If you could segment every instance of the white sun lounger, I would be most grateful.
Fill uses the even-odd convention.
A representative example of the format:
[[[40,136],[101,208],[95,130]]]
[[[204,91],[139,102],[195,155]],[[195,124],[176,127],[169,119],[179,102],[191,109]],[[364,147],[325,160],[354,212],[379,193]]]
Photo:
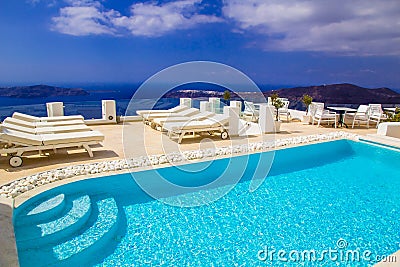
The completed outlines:
[[[51,134],[31,134],[3,128],[0,134],[0,141],[1,143],[0,154],[12,155],[9,162],[12,167],[18,167],[22,165],[22,157],[23,153],[31,151],[37,151],[40,153],[44,150],[61,148],[82,147],[87,151],[90,157],[93,157],[93,153],[89,145],[94,145],[98,144],[104,140],[104,135],[97,131],[90,131],[69,133]]]
[[[155,118],[153,121],[153,122],[156,126],[160,126],[162,127],[164,123],[179,122],[194,121],[198,120],[202,120],[213,116],[216,115],[215,113],[207,111],[203,112],[202,112],[189,116],[176,116],[172,115],[168,117],[160,118]]]
[[[91,131],[91,128],[84,124],[70,125],[61,126],[39,127],[27,127],[16,124],[10,122],[6,118],[0,126],[3,128],[9,129],[32,134],[41,134],[62,133],[73,132],[86,131]]]
[[[145,122],[152,123],[154,119],[159,118],[167,118],[173,116],[180,116],[178,117],[187,116],[191,116],[200,113],[199,109],[193,108],[189,108],[184,110],[183,111],[171,113],[152,114],[147,114],[143,116]],[[155,128],[155,125],[152,125],[152,127],[154,126]]]
[[[171,139],[178,137],[178,143],[182,143],[181,142],[183,138],[187,133],[192,133],[194,137],[197,134],[206,132],[210,134],[214,132],[221,132],[221,139],[227,139],[228,135],[227,128],[228,130],[229,117],[222,115],[218,114],[211,118],[208,118],[201,121],[193,121],[170,123],[164,123],[163,128],[168,131],[168,135]]]
[[[136,111],[137,114],[143,117],[144,115],[153,114],[170,113],[183,111],[184,110],[189,108],[185,105],[179,105],[177,106],[167,110],[140,110]]]
[[[14,112],[12,116],[12,118],[13,118],[30,122],[53,122],[57,121],[76,120],[84,120],[84,117],[80,115],[66,116],[43,117],[39,117],[26,114],[17,112]]]

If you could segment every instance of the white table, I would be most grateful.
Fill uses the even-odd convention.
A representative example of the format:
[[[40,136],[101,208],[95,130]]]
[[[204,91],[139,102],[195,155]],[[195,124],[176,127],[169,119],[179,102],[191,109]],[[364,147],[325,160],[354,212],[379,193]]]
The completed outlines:
[[[348,128],[347,124],[344,121],[344,114],[348,112],[355,112],[358,110],[346,107],[327,107],[327,109],[332,110],[338,113],[339,115],[338,126],[344,127],[343,126],[343,125],[347,128]]]

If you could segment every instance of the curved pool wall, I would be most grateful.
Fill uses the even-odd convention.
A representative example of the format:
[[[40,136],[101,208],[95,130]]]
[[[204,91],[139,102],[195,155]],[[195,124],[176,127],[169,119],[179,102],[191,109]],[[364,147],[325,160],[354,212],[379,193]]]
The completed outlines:
[[[106,257],[113,254],[124,240],[132,235],[130,231],[131,215],[129,207],[139,207],[143,205],[142,213],[137,216],[155,216],[151,213],[144,215],[157,205],[159,209],[164,209],[141,189],[130,174],[121,174],[74,182],[51,189],[33,197],[15,209],[13,216],[20,263],[21,266],[61,266],[80,265],[102,263]],[[269,160],[274,158],[267,180],[276,177],[286,177],[292,173],[310,173],[314,175],[313,171],[331,164],[338,164],[352,170],[352,166],[347,166],[347,162],[351,163],[353,159],[357,157],[357,162],[366,160],[366,166],[354,166],[356,173],[358,168],[375,168],[369,163],[374,162],[382,168],[388,167],[390,171],[400,161],[400,153],[395,151],[348,140],[330,142],[278,150],[274,153],[267,152],[191,164],[143,171],[133,173],[136,179],[144,179],[156,188],[160,197],[169,198],[180,198],[180,191],[165,191],[165,187],[160,186],[158,176],[161,175],[171,182],[187,187],[193,187],[193,194],[204,196],[213,193],[213,189],[202,192],[198,188],[212,182],[221,175],[228,166],[232,173],[238,173],[240,182],[238,186],[243,193],[248,192],[249,183],[258,168],[269,168]],[[50,210],[47,217],[49,222],[42,218],[34,219],[26,217],[29,212],[44,202],[49,203],[49,209],[57,208],[53,215]],[[212,185],[215,190],[224,187],[229,182],[223,181]],[[106,266],[118,264],[117,258],[108,259]],[[61,208],[60,198],[65,198],[65,202]],[[203,171],[196,173],[190,171],[199,169]],[[257,191],[249,194],[257,195]],[[33,227],[26,224],[33,223]],[[265,164],[259,160],[265,160]],[[140,264],[144,262],[135,262]]]

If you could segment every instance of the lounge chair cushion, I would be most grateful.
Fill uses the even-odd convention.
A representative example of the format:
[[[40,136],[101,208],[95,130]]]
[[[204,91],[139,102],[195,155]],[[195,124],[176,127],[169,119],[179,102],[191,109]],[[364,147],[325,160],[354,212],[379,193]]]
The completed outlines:
[[[194,115],[192,116],[174,116],[172,115],[168,117],[162,118],[156,118],[152,121],[154,121],[154,123],[161,125],[165,123],[174,122],[183,122],[188,121],[202,120],[213,116],[216,113],[205,111],[207,112],[202,112]]]
[[[22,113],[16,112],[14,112],[12,116],[12,118],[14,118],[27,121],[30,122],[35,122],[43,121],[51,122],[56,121],[75,120],[82,120],[85,118],[84,117],[80,115],[67,116],[63,116],[45,117],[38,117]]]
[[[88,131],[92,130],[88,126],[84,124],[70,125],[65,126],[45,127],[38,127],[34,128],[26,127],[16,124],[10,123],[5,120],[2,125],[3,127],[8,129],[27,133],[34,134],[56,133],[76,132],[81,131]]]
[[[79,143],[92,142],[97,141],[95,142],[100,142],[104,140],[104,135],[101,133],[97,131],[90,131],[86,132],[77,132],[71,133],[49,134],[45,134],[39,135],[42,137],[42,141],[43,145],[54,145],[58,144]]]
[[[63,126],[72,125],[85,125],[84,121],[82,120],[67,120],[63,121],[43,122],[30,122],[23,120],[18,119],[9,117],[8,117],[3,121],[7,123],[18,125],[29,128],[49,127]]]
[[[177,106],[167,110],[140,110],[136,111],[137,114],[142,116],[147,114],[155,114],[160,113],[158,114],[164,113],[179,112],[187,109],[189,108],[185,105],[179,105]]]
[[[167,118],[173,116],[190,116],[196,114],[200,112],[198,109],[194,108],[190,108],[179,112],[161,113],[155,114],[145,114],[144,113],[143,118],[147,120],[152,120],[158,118]]]
[[[39,121],[38,117],[29,115],[27,114],[20,113],[18,112],[14,112],[12,116],[12,118],[16,118],[17,119],[26,121],[30,122],[34,122]]]
[[[25,133],[8,129],[6,128],[2,128],[2,133],[0,137],[0,138],[3,142],[10,143],[23,144],[29,146],[41,146],[42,144],[42,140],[41,135],[37,135]]]
[[[213,128],[222,126],[226,125],[229,121],[228,117],[224,115],[215,115],[217,116],[200,121],[179,122],[175,123],[165,123],[163,127],[165,129],[169,131],[186,130],[194,130],[201,131],[202,129]]]

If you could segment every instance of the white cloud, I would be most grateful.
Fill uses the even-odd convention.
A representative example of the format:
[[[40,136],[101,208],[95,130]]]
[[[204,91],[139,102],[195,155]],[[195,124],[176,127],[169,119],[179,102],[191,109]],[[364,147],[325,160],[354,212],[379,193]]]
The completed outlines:
[[[62,33],[77,36],[109,34],[115,34],[115,30],[109,22],[110,18],[114,13],[111,11],[102,11],[102,6],[98,1],[84,0],[69,0],[65,2],[71,5],[60,9],[60,15],[52,19],[54,23],[53,29]]]
[[[182,0],[163,4],[149,3],[138,3],[131,6],[129,16],[123,16],[118,11],[111,9],[107,11],[99,1],[91,0],[65,0],[68,6],[61,8],[59,16],[53,18],[53,29],[62,33],[79,36],[84,35],[96,35],[107,34],[116,35],[127,30],[133,35],[139,36],[156,37],[176,30],[192,28],[199,24],[219,22],[223,20],[214,16],[199,14],[197,4],[201,3],[201,0]]]
[[[318,51],[339,53],[351,55],[400,55],[400,6],[397,0],[347,0],[325,1],[295,0],[250,0],[246,1],[234,0],[224,0],[223,15],[232,20],[236,25],[237,29],[246,32],[254,32],[266,38],[262,45],[266,50],[285,51]]]
[[[33,6],[35,6],[42,3],[46,5],[46,6],[50,8],[55,6],[57,2],[57,0],[27,0],[25,1]]]
[[[26,2],[31,4],[34,5],[38,4],[40,1],[41,0],[27,0]]]
[[[154,3],[139,3],[131,6],[131,16],[122,16],[114,19],[113,21],[115,25],[127,28],[133,35],[152,36],[157,36],[179,29],[185,29],[194,27],[199,24],[219,22],[222,20],[214,16],[198,14],[195,5],[201,2],[201,0],[184,0],[180,1],[170,2],[162,5],[158,5]]]

